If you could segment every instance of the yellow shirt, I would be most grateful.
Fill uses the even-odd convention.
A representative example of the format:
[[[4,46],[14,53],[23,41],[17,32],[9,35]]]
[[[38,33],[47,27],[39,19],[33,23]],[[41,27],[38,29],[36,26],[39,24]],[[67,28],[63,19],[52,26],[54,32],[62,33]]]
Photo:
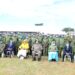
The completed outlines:
[[[29,48],[29,44],[27,43],[22,43],[19,47],[21,50],[22,48],[28,50]]]

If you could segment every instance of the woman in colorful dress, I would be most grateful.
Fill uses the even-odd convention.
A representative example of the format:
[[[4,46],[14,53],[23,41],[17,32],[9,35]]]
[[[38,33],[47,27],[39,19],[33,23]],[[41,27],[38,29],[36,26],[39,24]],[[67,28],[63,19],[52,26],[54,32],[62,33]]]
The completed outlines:
[[[17,56],[21,59],[23,59],[27,57],[27,53],[29,52],[29,44],[27,39],[25,39],[21,44],[19,47],[19,50]]]
[[[54,40],[53,40],[50,46],[49,45],[48,54],[48,61],[52,61],[53,60],[58,61],[58,50]]]

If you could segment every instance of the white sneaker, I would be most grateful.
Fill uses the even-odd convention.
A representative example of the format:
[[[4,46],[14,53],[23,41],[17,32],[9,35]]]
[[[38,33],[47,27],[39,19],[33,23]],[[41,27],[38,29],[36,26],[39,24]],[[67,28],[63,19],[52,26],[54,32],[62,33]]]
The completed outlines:
[[[22,56],[21,55],[20,60],[23,60],[25,58]]]
[[[2,59],[4,57],[4,53],[2,53],[1,55]]]

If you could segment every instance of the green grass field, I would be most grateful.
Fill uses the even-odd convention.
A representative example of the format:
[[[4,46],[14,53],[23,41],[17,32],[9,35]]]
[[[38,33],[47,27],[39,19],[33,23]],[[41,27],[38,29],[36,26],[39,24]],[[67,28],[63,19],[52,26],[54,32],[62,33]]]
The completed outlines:
[[[17,58],[0,58],[0,75],[75,75],[75,63],[72,63],[68,61],[64,62],[61,62],[61,60],[58,62],[49,62],[47,61],[47,57],[43,57],[41,61],[40,62],[36,61],[32,61],[31,56],[30,58],[22,60],[20,60]]]

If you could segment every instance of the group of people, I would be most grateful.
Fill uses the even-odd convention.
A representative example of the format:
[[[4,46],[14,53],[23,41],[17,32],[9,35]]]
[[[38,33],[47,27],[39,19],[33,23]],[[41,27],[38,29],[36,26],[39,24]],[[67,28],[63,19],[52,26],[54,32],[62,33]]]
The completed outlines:
[[[42,44],[41,44],[37,38],[34,43],[34,45],[33,43],[31,47],[29,43],[29,42],[26,38],[25,40],[23,40],[20,44],[17,49],[17,53],[16,51],[17,54],[16,54],[18,58],[22,59],[27,58],[28,58],[30,54],[32,55],[32,59],[33,61],[37,60],[40,61],[41,59],[44,48]],[[54,61],[54,60],[58,62],[59,59],[58,52],[59,51],[57,45],[56,46],[56,41],[54,40],[52,40],[51,45],[50,43],[48,49],[47,47],[48,51],[47,49],[48,53],[47,51],[48,55],[48,61]],[[15,45],[13,41],[11,39],[8,43],[8,45],[7,43],[5,47],[3,44],[4,48],[2,52],[1,51],[1,55],[2,57],[6,56],[7,57],[8,56],[13,57],[15,53]],[[72,47],[70,42],[66,42],[65,46],[63,47],[62,54],[62,60],[64,63],[64,58],[68,58],[68,56],[71,60],[72,63],[74,60],[74,56],[72,51]]]
[[[63,63],[65,58],[70,58],[70,61],[73,62],[74,62],[74,57],[72,47],[70,42],[66,42],[65,46],[63,47],[62,54],[62,61]],[[58,49],[55,43],[55,41],[53,41],[49,47],[48,55],[48,59],[49,61],[54,60],[58,61],[59,60],[58,53]]]
[[[29,45],[29,44],[27,39],[25,39],[21,44],[19,47],[18,53],[17,54],[18,58],[23,59],[28,57],[30,52],[29,48],[30,50]],[[43,50],[42,45],[38,42],[37,38],[34,44],[33,44],[31,48],[32,56],[33,60],[36,60],[36,56],[37,56],[37,59],[40,60],[41,60],[42,50]]]

